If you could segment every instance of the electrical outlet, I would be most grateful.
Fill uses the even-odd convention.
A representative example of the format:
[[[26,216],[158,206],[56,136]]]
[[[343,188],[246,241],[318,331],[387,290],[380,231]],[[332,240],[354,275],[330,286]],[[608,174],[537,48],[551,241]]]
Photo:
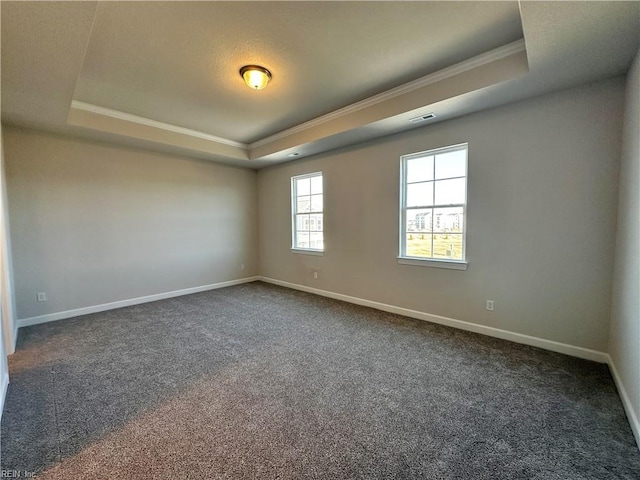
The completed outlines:
[[[492,300],[486,300],[486,310],[490,311],[494,311],[494,301]]]
[[[46,302],[47,300],[46,292],[38,292],[37,295],[37,301],[40,302]]]
[[[240,270],[244,270],[245,268],[245,264],[241,264],[240,268],[242,269]]]
[[[318,272],[314,271],[313,273],[313,277],[314,279],[318,279]]]

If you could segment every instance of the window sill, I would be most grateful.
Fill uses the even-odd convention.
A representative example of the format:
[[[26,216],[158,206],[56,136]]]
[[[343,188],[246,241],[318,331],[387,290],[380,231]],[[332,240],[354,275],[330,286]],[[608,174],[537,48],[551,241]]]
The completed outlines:
[[[437,260],[429,259],[423,259],[407,257],[398,257],[398,263],[403,265],[407,265],[429,267],[433,267],[437,268],[459,270],[467,270],[468,263],[465,261]]]
[[[323,256],[324,252],[325,251],[319,250],[303,249],[295,248],[291,248],[291,253],[308,255],[317,256]]]

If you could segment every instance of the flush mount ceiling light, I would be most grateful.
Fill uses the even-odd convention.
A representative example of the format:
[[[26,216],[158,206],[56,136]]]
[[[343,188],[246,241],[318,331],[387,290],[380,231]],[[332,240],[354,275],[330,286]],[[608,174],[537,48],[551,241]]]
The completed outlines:
[[[255,65],[248,65],[240,68],[240,73],[248,87],[257,90],[265,88],[272,77],[271,72],[267,69],[263,67]]]

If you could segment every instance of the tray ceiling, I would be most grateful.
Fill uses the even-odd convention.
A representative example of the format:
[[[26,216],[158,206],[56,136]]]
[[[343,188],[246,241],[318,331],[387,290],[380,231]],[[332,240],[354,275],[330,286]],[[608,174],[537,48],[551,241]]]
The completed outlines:
[[[289,160],[293,151],[303,156],[417,126],[407,121],[413,116],[436,109],[436,121],[593,79],[625,73],[638,47],[639,2],[522,2],[379,2],[1,2],[2,19],[2,118],[4,122],[177,153],[251,167]],[[263,91],[248,90],[238,72],[241,66],[255,62],[272,70],[274,81]]]

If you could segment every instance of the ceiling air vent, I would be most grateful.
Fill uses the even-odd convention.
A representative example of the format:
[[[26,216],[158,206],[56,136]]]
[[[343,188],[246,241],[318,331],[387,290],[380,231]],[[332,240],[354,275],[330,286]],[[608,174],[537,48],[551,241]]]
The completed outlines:
[[[427,114],[412,118],[409,121],[412,123],[417,123],[432,119],[436,117],[437,116],[433,113],[429,113]]]

